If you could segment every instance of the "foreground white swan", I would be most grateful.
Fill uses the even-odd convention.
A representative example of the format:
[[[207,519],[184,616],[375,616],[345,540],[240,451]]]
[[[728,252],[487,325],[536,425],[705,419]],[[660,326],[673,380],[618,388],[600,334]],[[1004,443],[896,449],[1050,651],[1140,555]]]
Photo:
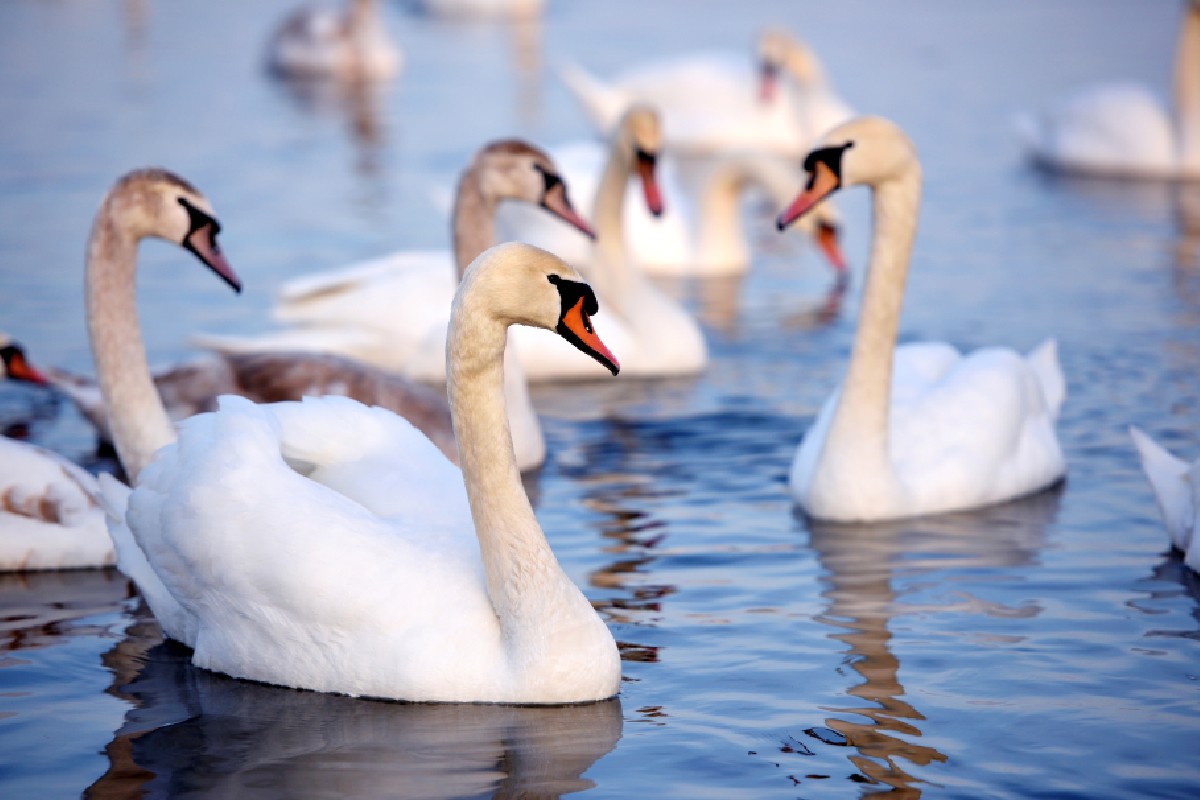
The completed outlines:
[[[914,146],[896,125],[879,117],[858,118],[829,132],[804,161],[810,183],[778,219],[780,230],[842,186],[865,184],[873,188],[873,237],[859,324],[843,386],[826,403],[797,451],[790,475],[792,497],[810,516],[843,521],[868,521],[984,506],[1029,493],[1058,482],[1065,473],[1065,461],[1053,427],[1066,390],[1052,340],[1024,358],[1009,349],[989,348],[964,356],[946,343],[919,343],[895,348],[900,310],[916,226],[922,174]]]
[[[509,324],[533,324],[552,329],[616,373],[617,361],[591,330],[596,297],[569,267],[545,252],[514,243],[489,250],[468,269],[456,296],[447,351],[448,389],[463,466],[461,475],[416,429],[395,415],[339,397],[257,406],[240,397],[222,397],[220,410],[184,421],[177,443],[146,366],[134,309],[134,252],[138,235],[158,235],[187,245],[224,278],[237,285],[213,239],[217,226],[204,198],[180,180],[162,172],[137,172],[118,184],[103,204],[89,249],[88,282],[89,333],[118,451],[136,483],[123,518],[112,525],[120,549],[129,546],[128,532],[143,560],[126,560],[168,634],[194,647],[194,664],[239,677],[306,689],[412,700],[553,703],[597,700],[617,694],[620,676],[618,652],[607,628],[555,560],[522,488],[504,412],[501,364]],[[128,214],[132,204],[142,217],[133,233],[112,226],[113,214]],[[119,492],[108,495],[120,517]]]
[[[632,196],[640,188],[628,186],[622,220],[631,260],[647,274],[678,276],[713,276],[742,274],[748,267],[752,253],[744,227],[741,202],[748,189],[762,189],[777,207],[790,202],[804,181],[796,164],[769,153],[737,152],[708,159],[699,167],[698,194],[694,199],[683,190],[669,158],[656,165],[656,175],[663,201],[663,213],[656,217]],[[592,252],[589,240],[520,205],[512,204],[498,210],[498,225],[502,238],[524,241],[546,249],[575,265],[586,265]],[[609,152],[600,145],[589,141],[553,149],[552,156],[563,172],[564,178],[580,197],[579,212],[585,217],[591,217],[591,201]],[[845,277],[845,260],[839,245],[840,215],[827,201],[799,220],[796,227],[813,239],[840,279]]]
[[[1024,114],[1018,118],[1018,133],[1033,160],[1046,168],[1070,172],[1115,176],[1138,176],[1159,178],[1200,176],[1200,2],[1187,0],[1179,32],[1175,60],[1173,109],[1167,110],[1157,95],[1139,84],[1122,83],[1093,87],[1039,114]]]
[[[349,0],[349,7],[341,12],[326,8],[302,7],[290,14],[270,38],[267,50],[267,63],[270,70],[283,76],[301,78],[333,78],[341,80],[377,80],[389,78],[399,70],[402,62],[400,52],[393,44],[379,16],[375,0]]]
[[[695,374],[707,365],[707,347],[698,323],[681,304],[660,291],[634,263],[627,246],[624,228],[625,189],[635,175],[650,213],[659,215],[664,207],[656,176],[657,159],[662,146],[659,116],[649,106],[635,105],[625,114],[611,138],[609,154],[591,207],[596,239],[584,270],[607,312],[597,323],[597,332],[621,354],[625,374],[651,377]],[[582,379],[602,377],[603,372],[597,364],[582,363],[565,343],[540,331],[524,328],[513,330],[513,344],[530,379]]]
[[[294,279],[283,286],[274,314],[278,319],[295,327],[260,336],[246,337],[207,335],[195,337],[196,344],[227,354],[311,351],[342,354],[388,370],[431,381],[444,381],[446,328],[450,307],[460,275],[476,256],[495,243],[494,221],[498,206],[507,199],[538,206],[539,215],[548,212],[574,228],[581,237],[592,235],[591,228],[574,209],[556,164],[540,149],[522,140],[504,139],[481,146],[459,178],[452,215],[453,255],[446,251],[399,251],[377,259]],[[525,470],[541,465],[545,456],[544,438],[519,361],[512,355],[505,358],[505,386],[508,413],[519,465]]]
[[[1130,432],[1139,454],[1142,466],[1153,491],[1172,545],[1183,554],[1185,564],[1193,570],[1200,572],[1200,459],[1190,464],[1169,453],[1138,428],[1131,427]]]
[[[819,134],[850,117],[852,112],[830,87],[817,57],[808,47],[784,31],[772,28],[763,32],[757,42],[757,65],[747,64],[745,59],[722,56],[695,56],[648,64],[606,83],[573,65],[563,69],[562,77],[598,130],[606,135],[613,130],[625,111],[636,102],[656,106],[663,115],[664,140],[671,150],[692,153],[713,153],[734,150],[758,150],[794,157],[802,156]]]

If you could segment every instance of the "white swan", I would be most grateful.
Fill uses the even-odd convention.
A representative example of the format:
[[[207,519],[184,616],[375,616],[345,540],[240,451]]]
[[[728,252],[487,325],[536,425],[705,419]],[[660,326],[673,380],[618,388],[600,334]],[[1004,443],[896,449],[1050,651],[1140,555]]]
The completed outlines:
[[[1097,175],[1164,178],[1200,176],[1200,2],[1187,1],[1178,36],[1175,63],[1173,112],[1165,108],[1155,93],[1136,83],[1122,83],[1093,87],[1040,114],[1022,114],[1017,121],[1018,132],[1033,161],[1049,169]]]
[[[102,206],[89,248],[87,299],[89,333],[118,451],[136,483],[121,522],[121,496],[108,495],[117,517],[114,536],[129,532],[150,573],[137,578],[166,632],[194,647],[193,664],[239,677],[313,690],[411,700],[543,703],[585,702],[616,695],[621,662],[609,630],[555,560],[522,488],[504,412],[502,358],[509,324],[532,324],[552,329],[616,373],[618,362],[591,330],[596,298],[568,266],[544,251],[513,243],[488,250],[467,270],[455,299],[447,350],[449,395],[463,466],[461,474],[410,424],[389,412],[333,397],[260,406],[235,396],[222,398],[219,411],[190,418],[181,425],[177,443],[148,371],[135,315],[134,270],[136,239],[151,234],[186,244],[227,281],[237,283],[212,238],[217,228],[205,199],[179,179],[159,171],[141,171],[118,182]],[[113,224],[136,215],[136,227]]]
[[[269,70],[287,77],[330,77],[343,80],[378,80],[390,78],[399,70],[402,62],[401,54],[392,42],[379,16],[375,0],[349,0],[349,7],[343,11],[306,7],[298,9],[288,16],[271,37],[266,51]]]
[[[663,202],[655,176],[656,162],[662,144],[658,114],[648,106],[635,105],[625,114],[611,139],[608,161],[602,173],[591,210],[596,239],[584,270],[607,312],[596,324],[599,334],[621,353],[625,374],[649,377],[696,374],[707,365],[707,347],[697,321],[677,302],[658,290],[633,262],[627,248],[623,224],[626,188],[633,176],[638,178],[647,207],[653,215],[662,212]],[[541,332],[524,328],[513,331],[513,342],[529,379],[593,378],[603,376],[598,365],[579,364],[565,344]]]
[[[648,274],[676,276],[713,276],[742,274],[748,267],[752,253],[744,227],[741,201],[747,190],[762,189],[777,207],[790,201],[803,183],[798,167],[789,160],[767,153],[737,152],[706,159],[698,167],[698,196],[694,201],[679,183],[672,158],[661,158],[656,173],[663,200],[663,212],[657,218],[631,196],[640,189],[629,186],[622,219],[632,261]],[[574,265],[586,264],[591,256],[591,244],[583,237],[548,221],[522,206],[512,204],[498,210],[497,219],[502,238],[524,241],[549,250]],[[566,180],[582,199],[578,208],[583,217],[591,217],[591,200],[608,152],[600,145],[589,141],[574,143],[550,151]],[[840,279],[845,280],[846,263],[839,245],[840,216],[828,201],[798,221],[797,226],[821,250]]]
[[[1185,564],[1193,570],[1200,572],[1200,459],[1190,464],[1169,453],[1138,428],[1131,427],[1130,432],[1139,454],[1142,466],[1153,492],[1172,545],[1183,554]]]
[[[819,134],[850,117],[852,112],[830,86],[817,57],[807,46],[780,29],[769,28],[760,35],[757,46],[757,65],[747,64],[744,58],[702,55],[649,64],[632,70],[607,84],[571,64],[562,69],[562,78],[599,131],[610,132],[630,105],[640,102],[657,106],[663,115],[664,140],[671,150],[692,153],[711,153],[732,150],[761,150],[792,157],[802,156]]]
[[[194,337],[197,344],[228,354],[285,351],[316,351],[338,353],[396,372],[425,380],[444,381],[446,325],[458,278],[476,256],[495,243],[494,220],[498,206],[508,199],[536,205],[587,235],[593,234],[587,222],[575,211],[555,163],[541,149],[521,140],[503,139],[482,146],[459,178],[452,215],[453,255],[445,251],[400,251],[366,262],[297,278],[283,285],[274,314],[279,320],[298,326],[262,336],[244,337],[209,335]],[[507,405],[519,465],[525,470],[541,465],[545,456],[544,437],[517,358],[505,357],[505,381]]]
[[[845,521],[869,521],[976,507],[1027,494],[1057,482],[1065,473],[1065,461],[1053,427],[1066,390],[1052,340],[1025,358],[1008,349],[989,348],[964,356],[945,343],[921,343],[895,347],[900,310],[916,225],[922,176],[914,146],[899,128],[887,120],[865,116],[830,131],[804,161],[809,185],[778,218],[780,230],[830,193],[846,185],[865,184],[873,188],[873,239],[858,328],[842,388],[827,402],[797,451],[790,475],[792,497],[810,516]]]
[[[154,383],[173,423],[215,407],[219,395],[238,394],[258,403],[298,400],[305,396],[341,395],[369,405],[378,406],[403,416],[422,432],[450,459],[457,462],[457,452],[447,402],[440,392],[396,374],[335,354],[309,352],[218,354],[154,373]],[[95,380],[50,366],[44,370],[45,379],[71,401],[95,429],[100,447],[111,445],[112,438],[107,411]]]

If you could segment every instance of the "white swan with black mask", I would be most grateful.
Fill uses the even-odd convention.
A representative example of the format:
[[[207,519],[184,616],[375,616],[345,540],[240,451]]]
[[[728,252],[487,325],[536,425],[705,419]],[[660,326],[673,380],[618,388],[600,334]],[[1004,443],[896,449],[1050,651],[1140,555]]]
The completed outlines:
[[[501,363],[509,324],[533,324],[555,330],[616,374],[617,361],[591,329],[596,298],[574,271],[548,253],[520,244],[501,245],[480,256],[465,275],[455,300],[448,350],[448,389],[463,466],[461,474],[426,438],[399,417],[340,397],[258,406],[238,397],[223,397],[219,411],[193,417],[180,427],[178,442],[154,389],[137,326],[133,285],[136,242],[148,234],[183,243],[235,287],[238,281],[215,246],[216,223],[207,202],[185,182],[162,172],[129,175],[105,200],[89,249],[89,332],[118,451],[136,485],[130,494],[107,482],[118,546],[133,547],[133,573],[168,635],[194,647],[193,663],[237,677],[306,689],[411,700],[547,703],[582,702],[609,698],[619,690],[620,662],[611,633],[554,558],[522,487],[504,412]],[[106,223],[115,215],[140,223],[116,228]]]
[[[914,146],[895,124],[877,117],[863,117],[833,129],[805,159],[809,185],[777,219],[781,230],[818,202],[843,186],[868,185],[873,190],[873,235],[859,324],[843,384],[825,405],[799,447],[789,478],[794,501],[813,517],[844,521],[869,521],[977,507],[1031,493],[1063,479],[1066,466],[1054,427],[1066,390],[1052,339],[1027,356],[997,346],[962,355],[949,344],[937,342],[896,345],[899,316],[916,227],[922,175]]]

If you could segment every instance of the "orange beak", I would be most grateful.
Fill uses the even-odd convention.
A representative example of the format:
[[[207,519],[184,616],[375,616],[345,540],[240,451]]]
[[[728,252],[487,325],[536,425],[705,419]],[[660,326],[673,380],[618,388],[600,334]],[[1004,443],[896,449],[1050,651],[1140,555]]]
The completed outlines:
[[[565,190],[548,193],[542,201],[542,206],[548,211],[563,220],[594,240],[596,236],[594,231],[586,220],[577,213],[570,202]]]
[[[601,363],[614,375],[618,374],[620,367],[618,360],[596,334],[589,317],[584,310],[584,298],[581,297],[561,318],[558,328],[560,334]]]
[[[11,358],[7,366],[7,372],[10,378],[23,381],[41,386],[49,386],[50,382],[45,376],[33,367],[18,353]]]
[[[838,188],[840,183],[839,179],[832,169],[822,162],[816,162],[808,185],[777,218],[776,226],[779,231],[783,230],[813,208],[818,203]]]
[[[203,225],[192,232],[184,242],[184,246],[194,254],[236,292],[240,293],[242,289],[242,282],[227,262],[218,245],[210,225]]]
[[[773,103],[777,89],[779,68],[776,64],[765,61],[761,63],[759,73],[759,100],[763,105]]]
[[[656,164],[656,157],[652,154],[638,151],[636,161],[636,172],[640,180],[647,209],[655,217],[660,217],[664,210],[664,206],[659,187],[657,183],[655,174]]]

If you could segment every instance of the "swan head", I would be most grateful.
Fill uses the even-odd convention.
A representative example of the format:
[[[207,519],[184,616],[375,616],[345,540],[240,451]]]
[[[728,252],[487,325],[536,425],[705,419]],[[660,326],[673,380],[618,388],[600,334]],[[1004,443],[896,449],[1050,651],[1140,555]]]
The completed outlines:
[[[492,201],[507,199],[520,200],[539,206],[568,223],[592,239],[596,236],[590,225],[576,211],[570,200],[567,187],[555,163],[544,151],[524,141],[516,139],[505,139],[489,143],[477,153],[473,164],[481,193]]]
[[[512,242],[492,247],[476,258],[465,272],[452,311],[452,329],[465,313],[471,317],[486,315],[504,325],[520,324],[554,331],[616,375],[620,368],[618,360],[596,334],[591,319],[599,310],[595,293],[575,270],[553,254],[528,244]]]
[[[640,181],[647,210],[655,217],[662,216],[664,206],[656,175],[657,164],[663,141],[662,128],[659,114],[652,106],[645,104],[634,104],[626,112],[616,130],[616,147],[614,151],[631,160],[633,169]]]
[[[818,82],[821,76],[820,68],[815,56],[807,46],[780,28],[768,28],[759,35],[756,49],[759,71],[759,98],[762,103],[772,103],[776,95],[781,73],[787,73],[802,87]]]
[[[165,169],[147,168],[132,171],[119,178],[107,195],[105,205],[120,218],[122,227],[136,239],[148,237],[162,238],[188,250],[238,293],[243,285],[226,260],[216,240],[221,227],[207,198],[183,178]]]
[[[16,380],[43,386],[50,385],[48,379],[37,370],[28,362],[23,347],[4,333],[0,332],[0,380],[7,379]]]
[[[776,225],[780,232],[813,208],[816,204],[844,186],[855,185],[876,186],[901,177],[918,167],[916,151],[910,139],[895,123],[880,117],[859,117],[834,128],[824,135],[820,144],[807,154],[803,163],[807,179],[805,187],[786,209],[777,216]]]

